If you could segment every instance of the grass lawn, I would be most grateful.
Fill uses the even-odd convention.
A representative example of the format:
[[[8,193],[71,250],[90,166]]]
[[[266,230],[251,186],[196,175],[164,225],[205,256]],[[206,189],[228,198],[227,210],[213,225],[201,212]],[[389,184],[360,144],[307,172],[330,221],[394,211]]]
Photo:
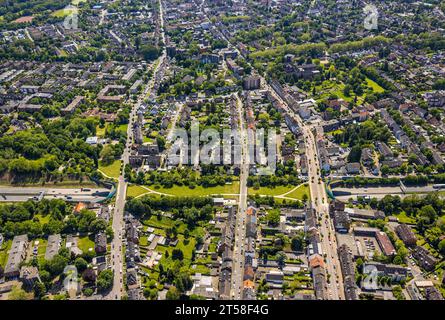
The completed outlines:
[[[118,130],[119,130],[124,133],[127,133],[128,125],[129,124],[122,124],[118,126]]]
[[[143,221],[143,224],[150,227],[162,229],[169,228],[173,227],[175,225],[175,221],[172,220],[172,219],[165,217],[161,217],[161,219],[160,219],[156,216],[152,215],[151,217]]]
[[[77,5],[84,2],[87,2],[87,0],[72,0],[72,4],[75,5]]]
[[[63,17],[67,16],[73,13],[75,13],[79,10],[72,8],[74,9],[60,9],[55,11],[51,13],[51,16],[60,18]]]
[[[396,215],[393,216],[396,216],[398,218],[399,222],[407,224],[415,224],[416,222],[416,220],[414,218],[407,216],[405,212],[403,210],[402,212]]]
[[[99,170],[101,171],[109,177],[118,178],[120,174],[121,162],[120,160],[115,160],[112,164],[107,166],[102,166],[99,162]]]
[[[42,262],[45,260],[45,256],[47,245],[47,240],[45,239],[40,238],[32,241],[31,243],[32,249],[35,245],[35,242],[38,241],[37,250],[37,259]]]
[[[148,244],[148,240],[147,236],[141,236],[139,240],[139,245],[142,246],[147,246]]]
[[[136,197],[149,192],[148,190],[140,186],[136,185],[129,185],[127,189],[127,197]]]
[[[220,186],[205,188],[201,186],[197,186],[193,189],[191,189],[187,186],[174,186],[171,188],[166,188],[162,187],[156,188],[152,185],[147,187],[152,190],[163,193],[176,196],[208,196],[213,194],[217,195],[218,194],[239,194],[239,181],[235,181],[231,184],[227,184],[223,186]]]
[[[187,226],[184,222],[178,220],[176,221],[170,218],[162,216],[159,220],[158,216],[152,215],[151,217],[143,221],[143,225],[155,228],[155,233],[159,233],[159,231],[166,233],[163,229],[171,228],[175,225],[179,234],[183,234]],[[204,236],[204,231],[202,227],[197,226],[192,230],[189,229],[190,235],[194,237],[199,236]]]
[[[304,184],[296,189],[290,193],[285,196],[287,197],[296,199],[301,200],[303,199],[303,195],[305,194],[309,197],[307,198],[310,199],[310,190],[308,185],[306,184]]]
[[[249,195],[253,195],[257,194],[262,195],[277,196],[290,191],[296,186],[292,186],[288,185],[290,186],[278,186],[273,188],[267,187],[260,187],[259,189],[249,188],[248,189],[248,193]]]
[[[84,253],[89,251],[90,247],[93,251],[94,249],[94,241],[87,236],[83,237],[79,237],[78,242],[78,246]]]
[[[343,133],[343,130],[342,129],[339,129],[332,131],[326,133],[332,135],[339,134]]]
[[[384,92],[384,89],[378,84],[372,80],[368,78],[366,78],[366,82],[368,86],[372,88],[373,91],[377,93],[381,93]]]
[[[104,137],[105,135],[105,133],[107,125],[106,122],[103,128],[101,128],[98,124],[96,127],[96,135],[99,137]]]
[[[184,270],[189,270],[189,266],[191,262],[192,251],[195,247],[196,240],[191,237],[185,240],[183,235],[179,234],[178,237],[179,242],[176,247],[157,245],[156,251],[163,253],[160,263],[164,265],[164,269],[168,269],[174,262],[172,258],[172,253],[173,249],[179,249],[183,252],[184,256],[183,263],[184,261]],[[168,251],[169,256],[167,259],[164,253]]]
[[[45,216],[43,216],[39,214],[35,215],[35,217],[39,219],[40,224],[47,224],[49,221],[50,215],[48,214]]]
[[[10,249],[12,244],[12,240],[8,240],[2,244],[2,246],[0,249],[0,266],[5,267],[7,262],[9,253],[8,252]]]

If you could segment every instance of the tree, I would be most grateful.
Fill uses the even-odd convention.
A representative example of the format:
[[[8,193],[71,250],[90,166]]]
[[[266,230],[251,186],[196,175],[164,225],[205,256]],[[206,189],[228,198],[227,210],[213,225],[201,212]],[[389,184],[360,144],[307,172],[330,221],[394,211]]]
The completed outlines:
[[[279,210],[273,209],[275,210],[269,210],[266,216],[266,219],[269,225],[273,226],[277,226],[279,224],[280,220],[280,214]]]
[[[88,266],[88,264],[86,260],[81,257],[77,258],[76,257],[75,263],[74,261],[75,266],[79,272],[83,272]]]
[[[94,270],[90,268],[88,268],[82,273],[82,277],[84,280],[84,281],[92,283],[96,281],[96,274]]]
[[[97,285],[98,291],[103,292],[109,290],[113,285],[113,277],[114,279],[113,271],[109,270],[103,270],[99,275],[97,278]]]
[[[67,259],[59,254],[58,254],[54,256],[52,260],[46,262],[45,269],[54,277],[61,274],[66,266],[68,261],[67,260]]]
[[[437,214],[436,211],[432,205],[424,205],[419,211],[419,216],[427,219],[428,223],[429,224],[433,223],[436,219],[437,218]]]
[[[179,300],[180,296],[180,292],[178,290],[175,286],[171,286],[167,292],[166,295],[166,299],[169,300]]]
[[[175,260],[183,260],[184,256],[183,251],[180,249],[173,249],[172,252],[172,259]]]
[[[362,151],[360,146],[356,145],[352,147],[350,152],[348,156],[348,162],[359,162],[361,157],[361,153]]]
[[[176,277],[174,283],[176,288],[182,293],[184,293],[192,288],[193,284],[193,282],[191,279],[190,275],[186,272],[180,272]]]
[[[387,176],[390,170],[389,166],[385,165],[383,165],[380,170],[382,175],[385,176]]]
[[[45,285],[41,282],[40,281],[36,281],[33,286],[34,296],[37,299],[41,300],[46,293],[46,289]]]
[[[100,154],[100,156],[102,160],[103,165],[107,166],[113,163],[115,159],[115,153],[113,147],[110,145],[106,145],[102,150]]]
[[[286,256],[284,252],[278,252],[276,256],[276,260],[278,264],[279,268],[283,268],[285,264],[286,258]]]
[[[145,60],[152,61],[156,59],[159,55],[159,49],[152,45],[144,45],[140,47],[140,52],[143,56]]]
[[[50,274],[47,270],[42,270],[39,272],[41,281],[48,287],[50,286],[52,278]]]
[[[165,137],[161,136],[157,136],[157,138],[156,139],[159,150],[162,151],[165,149],[166,141]]]
[[[293,251],[302,251],[304,247],[304,233],[301,232],[292,238],[291,243],[291,247]]]
[[[94,292],[92,288],[85,288],[83,291],[84,295],[88,297],[89,296],[93,295]]]
[[[156,288],[150,289],[152,288],[145,288],[143,292],[144,297],[149,300],[156,300],[158,296],[158,290]]]
[[[445,255],[445,239],[444,239],[440,241],[438,245],[438,248],[441,254],[444,255]]]

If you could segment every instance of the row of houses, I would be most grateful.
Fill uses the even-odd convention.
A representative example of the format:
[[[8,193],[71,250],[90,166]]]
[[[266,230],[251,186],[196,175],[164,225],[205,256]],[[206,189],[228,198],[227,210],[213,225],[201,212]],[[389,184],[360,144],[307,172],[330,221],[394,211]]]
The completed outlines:
[[[325,264],[324,262],[320,236],[317,223],[318,219],[316,211],[313,207],[308,207],[306,211],[305,224],[304,228],[306,235],[306,239],[308,243],[307,248],[307,252],[309,265],[312,276],[315,296],[318,300],[323,300],[327,299],[327,277]]]
[[[245,260],[244,261],[243,286],[243,299],[248,300],[255,300],[255,290],[254,286],[255,282],[255,272],[257,265],[255,255],[255,246],[257,235],[257,209],[252,206],[248,206],[246,213],[246,244],[247,244],[244,255]]]
[[[223,226],[221,238],[217,248],[218,252],[221,256],[221,263],[219,271],[219,287],[218,285],[220,299],[226,300],[230,299],[231,281],[232,277],[233,249],[233,245],[235,238],[235,233],[234,233],[236,217],[236,207],[232,206],[227,207],[228,212],[224,227]]]

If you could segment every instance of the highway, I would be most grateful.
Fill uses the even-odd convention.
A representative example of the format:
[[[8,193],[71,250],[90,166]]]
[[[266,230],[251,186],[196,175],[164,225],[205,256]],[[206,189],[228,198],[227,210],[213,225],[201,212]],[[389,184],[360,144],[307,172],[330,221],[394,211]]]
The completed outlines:
[[[241,101],[238,94],[236,95],[237,101],[237,108],[239,116],[240,126],[240,134],[242,154],[240,176],[240,187],[238,209],[235,228],[235,238],[233,254],[232,278],[231,295],[232,299],[237,300],[242,300],[244,267],[244,250],[246,231],[246,227],[247,193],[247,180],[249,173],[248,144],[246,126]]]
[[[128,184],[124,177],[124,170],[122,170],[118,180],[118,184],[112,226],[114,233],[114,237],[111,246],[111,267],[114,273],[114,279],[113,288],[105,299],[111,299],[120,300],[125,292],[123,277],[124,273],[124,262],[125,256],[123,251],[124,225],[124,211],[126,199],[126,192]],[[155,82],[156,76],[160,69],[165,64],[163,63],[166,58],[166,51],[165,47],[162,54],[159,58],[154,71],[153,76],[148,83],[144,91],[139,97],[137,103],[134,104],[130,114],[127,132],[127,142],[122,157],[123,169],[129,162],[129,158],[131,146],[133,142],[133,126],[134,122],[137,117],[137,111],[143,102],[149,91],[153,89]],[[162,36],[165,42],[163,11],[162,1],[159,1],[160,7],[160,19]]]
[[[104,201],[111,191],[105,188],[68,188],[46,187],[0,187],[0,202],[21,202],[29,200],[39,200],[40,198],[51,199],[61,199],[70,202],[86,202],[88,203]]]

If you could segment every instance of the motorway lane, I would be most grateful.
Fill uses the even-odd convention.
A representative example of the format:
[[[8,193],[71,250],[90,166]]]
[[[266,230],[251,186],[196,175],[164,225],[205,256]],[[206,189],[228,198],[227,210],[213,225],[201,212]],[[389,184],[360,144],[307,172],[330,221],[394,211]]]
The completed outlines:
[[[328,299],[338,300],[340,299],[344,299],[344,295],[342,281],[342,276],[337,251],[337,246],[335,232],[329,214],[328,200],[326,196],[325,187],[324,183],[321,179],[320,170],[316,146],[314,137],[309,128],[304,128],[303,132],[307,146],[307,157],[310,162],[308,166],[309,184],[311,195],[312,206],[316,209],[318,216],[322,218],[319,229],[321,236],[323,253],[325,254],[326,268],[327,274],[329,275],[328,292]]]
[[[111,299],[120,300],[122,297],[125,291],[123,283],[124,262],[125,256],[123,253],[123,238],[125,237],[124,230],[124,215],[126,196],[126,192],[128,184],[124,177],[124,171],[123,169],[119,177],[112,225],[114,233],[114,236],[111,247],[111,266],[114,273],[114,277],[113,288],[106,298]],[[143,102],[149,91],[153,89],[156,77],[156,75],[164,64],[164,60],[166,59],[166,51],[164,46],[163,53],[159,59],[152,77],[143,93],[139,97],[137,102],[133,107],[130,113],[129,122],[127,130],[127,142],[122,156],[123,168],[129,163],[129,159],[130,149],[133,142],[133,124],[137,116],[137,111]],[[163,8],[162,3],[160,0],[160,13],[162,37],[165,43],[164,25],[163,18]]]

